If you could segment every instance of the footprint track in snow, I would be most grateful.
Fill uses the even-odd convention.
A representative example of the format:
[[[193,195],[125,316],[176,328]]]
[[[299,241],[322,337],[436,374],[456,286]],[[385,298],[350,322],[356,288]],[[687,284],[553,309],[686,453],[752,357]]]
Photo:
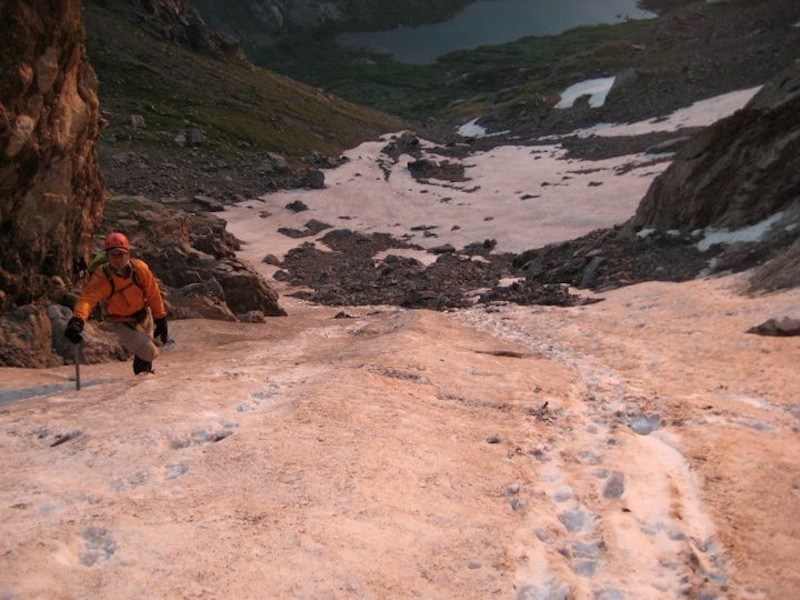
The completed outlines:
[[[523,344],[539,355],[572,368],[579,376],[564,404],[569,420],[555,424],[555,439],[539,457],[537,485],[559,523],[555,528],[551,519],[546,527],[533,523],[521,533],[519,542],[544,545],[545,562],[519,570],[518,599],[565,598],[574,593],[591,598],[633,598],[644,592],[654,598],[678,598],[701,594],[709,599],[719,596],[727,582],[724,553],[714,537],[714,526],[705,512],[695,477],[675,438],[657,412],[648,411],[636,385],[595,357],[555,342],[555,337],[532,323],[530,332],[523,329],[517,320],[503,320],[502,312],[488,314],[477,310],[456,315],[461,322]],[[562,575],[566,566],[579,580]]]

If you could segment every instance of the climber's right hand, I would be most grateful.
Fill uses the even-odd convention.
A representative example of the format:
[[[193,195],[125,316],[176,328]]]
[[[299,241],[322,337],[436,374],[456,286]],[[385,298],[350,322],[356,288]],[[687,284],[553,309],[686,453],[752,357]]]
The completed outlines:
[[[84,321],[77,317],[72,317],[67,324],[64,334],[67,339],[74,344],[80,344],[83,340],[82,334],[84,326]]]

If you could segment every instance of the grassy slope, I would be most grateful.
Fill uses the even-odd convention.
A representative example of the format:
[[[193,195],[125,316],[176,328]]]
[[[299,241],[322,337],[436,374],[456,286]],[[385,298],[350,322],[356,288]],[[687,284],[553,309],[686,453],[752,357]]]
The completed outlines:
[[[399,119],[345,101],[263,69],[231,60],[227,62],[211,59],[154,38],[140,29],[123,7],[107,2],[105,8],[89,2],[84,12],[89,58],[99,76],[101,106],[112,127],[117,126],[130,114],[145,115],[148,127],[127,142],[127,149],[144,151],[155,148],[168,149],[176,132],[196,126],[208,132],[208,142],[201,151],[217,157],[241,156],[243,147],[253,152],[275,151],[283,154],[293,163],[315,151],[332,156],[378,134],[401,129],[403,125]]]

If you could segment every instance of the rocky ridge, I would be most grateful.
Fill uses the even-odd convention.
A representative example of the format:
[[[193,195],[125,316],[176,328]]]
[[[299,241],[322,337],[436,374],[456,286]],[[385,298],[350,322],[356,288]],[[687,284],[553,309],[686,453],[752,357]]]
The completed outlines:
[[[467,5],[471,0],[439,0],[432,2],[425,0],[412,0],[399,4],[390,0],[251,0],[233,3],[216,0],[193,0],[194,4],[210,26],[245,45],[257,45],[274,43],[286,30],[298,28],[318,32],[331,24],[349,23],[351,27],[377,30],[424,22],[434,22],[448,17]]]

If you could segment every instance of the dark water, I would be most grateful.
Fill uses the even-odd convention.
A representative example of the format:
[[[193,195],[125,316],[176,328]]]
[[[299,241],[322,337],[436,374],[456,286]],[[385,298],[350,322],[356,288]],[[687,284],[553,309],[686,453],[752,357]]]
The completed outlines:
[[[655,14],[636,8],[636,0],[481,0],[469,6],[449,21],[416,27],[403,27],[383,32],[359,32],[342,34],[336,39],[342,45],[368,48],[376,52],[391,54],[395,61],[408,63],[427,64],[435,62],[438,57],[456,50],[471,49],[484,45],[495,45],[512,41],[528,36],[554,35],[581,25],[616,23],[629,19],[655,18]]]

